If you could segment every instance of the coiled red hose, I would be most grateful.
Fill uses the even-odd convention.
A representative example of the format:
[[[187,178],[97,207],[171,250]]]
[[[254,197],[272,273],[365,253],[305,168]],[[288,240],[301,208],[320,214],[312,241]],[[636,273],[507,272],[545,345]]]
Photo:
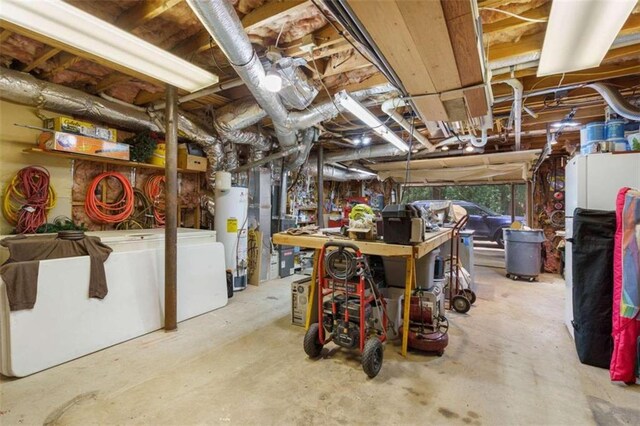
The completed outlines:
[[[117,172],[107,172],[99,175],[92,181],[87,191],[85,202],[85,211],[88,217],[94,222],[104,224],[118,223],[128,219],[134,209],[134,194],[132,186],[125,176]],[[112,202],[103,201],[99,200],[96,194],[96,190],[103,179],[114,178],[119,181],[122,187],[122,192],[120,196],[116,201]]]
[[[31,166],[22,169],[19,171],[8,189],[10,198],[21,203],[21,207],[17,213],[16,231],[21,234],[28,233],[35,233],[37,229],[47,221],[47,211],[50,207],[52,190],[50,187],[50,177],[49,173],[45,168],[37,166]]]
[[[144,185],[144,191],[146,196],[152,201],[154,218],[157,226],[164,226],[165,222],[165,175],[153,175],[147,179]]]

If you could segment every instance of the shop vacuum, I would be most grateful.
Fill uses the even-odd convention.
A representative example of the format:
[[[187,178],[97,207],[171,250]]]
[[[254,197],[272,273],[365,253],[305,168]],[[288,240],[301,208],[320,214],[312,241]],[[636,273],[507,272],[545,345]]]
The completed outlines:
[[[444,355],[444,350],[448,344],[448,321],[444,314],[445,310],[445,281],[443,262],[441,258],[436,260],[433,282],[428,283],[428,288],[419,288],[415,289],[410,301],[410,311],[408,341],[408,347],[425,352],[433,352],[440,356]],[[399,333],[403,331],[401,326]]]

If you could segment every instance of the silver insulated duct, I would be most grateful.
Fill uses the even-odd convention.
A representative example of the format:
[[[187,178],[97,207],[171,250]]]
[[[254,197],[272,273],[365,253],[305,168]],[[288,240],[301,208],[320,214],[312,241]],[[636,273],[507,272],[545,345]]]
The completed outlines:
[[[244,30],[242,24],[230,2],[223,0],[188,0],[188,4],[221,49],[238,75],[244,82],[258,103],[271,118],[279,141],[283,149],[297,144],[296,132],[286,126],[288,112],[277,94],[266,90],[263,84],[265,76],[265,71]]]
[[[83,117],[100,122],[108,123],[114,126],[135,130],[149,129],[153,131],[163,132],[146,113],[135,108],[106,100],[75,89],[37,79],[29,74],[0,67],[0,98],[8,101],[66,114]],[[209,173],[210,177],[224,165],[224,155],[220,141],[194,120],[180,111],[178,123],[180,132],[187,138],[202,146],[209,158]]]
[[[619,115],[630,120],[640,121],[640,108],[629,103],[614,86],[603,83],[594,83],[586,85],[586,86],[598,92],[612,109],[614,111]]]

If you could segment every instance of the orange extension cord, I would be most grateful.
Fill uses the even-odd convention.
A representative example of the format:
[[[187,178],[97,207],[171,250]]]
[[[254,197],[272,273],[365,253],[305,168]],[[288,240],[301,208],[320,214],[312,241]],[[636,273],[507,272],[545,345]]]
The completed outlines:
[[[9,223],[16,226],[16,233],[35,233],[38,228],[46,222],[48,210],[55,206],[55,192],[51,186],[49,173],[45,168],[38,166],[30,166],[22,169],[16,174],[9,184],[3,200],[3,214]]]
[[[94,222],[104,224],[118,223],[128,219],[134,209],[134,195],[132,186],[123,174],[115,172],[107,172],[99,175],[92,181],[87,191],[85,202],[85,211],[88,217]],[[120,182],[123,190],[119,199],[111,203],[100,201],[96,195],[96,191],[103,179],[114,178]]]
[[[156,224],[158,227],[164,226],[165,222],[165,179],[164,175],[153,175],[147,179],[144,185],[144,194],[150,199],[153,204],[153,212]]]

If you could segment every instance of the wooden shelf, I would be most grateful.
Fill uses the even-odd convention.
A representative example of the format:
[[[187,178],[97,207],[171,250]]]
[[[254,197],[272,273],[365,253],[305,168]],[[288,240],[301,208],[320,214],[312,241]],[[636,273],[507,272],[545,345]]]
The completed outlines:
[[[310,211],[317,210],[317,207],[315,206],[300,206],[302,207],[298,207],[297,210],[302,211]]]
[[[80,154],[68,152],[54,151],[50,151],[37,148],[29,148],[22,151],[29,154],[37,154],[46,156],[76,160],[82,160],[105,164],[119,165],[120,166],[141,168],[165,170],[165,167],[152,164],[130,161],[101,157]],[[178,173],[205,173],[200,171],[190,170],[178,168]]]

